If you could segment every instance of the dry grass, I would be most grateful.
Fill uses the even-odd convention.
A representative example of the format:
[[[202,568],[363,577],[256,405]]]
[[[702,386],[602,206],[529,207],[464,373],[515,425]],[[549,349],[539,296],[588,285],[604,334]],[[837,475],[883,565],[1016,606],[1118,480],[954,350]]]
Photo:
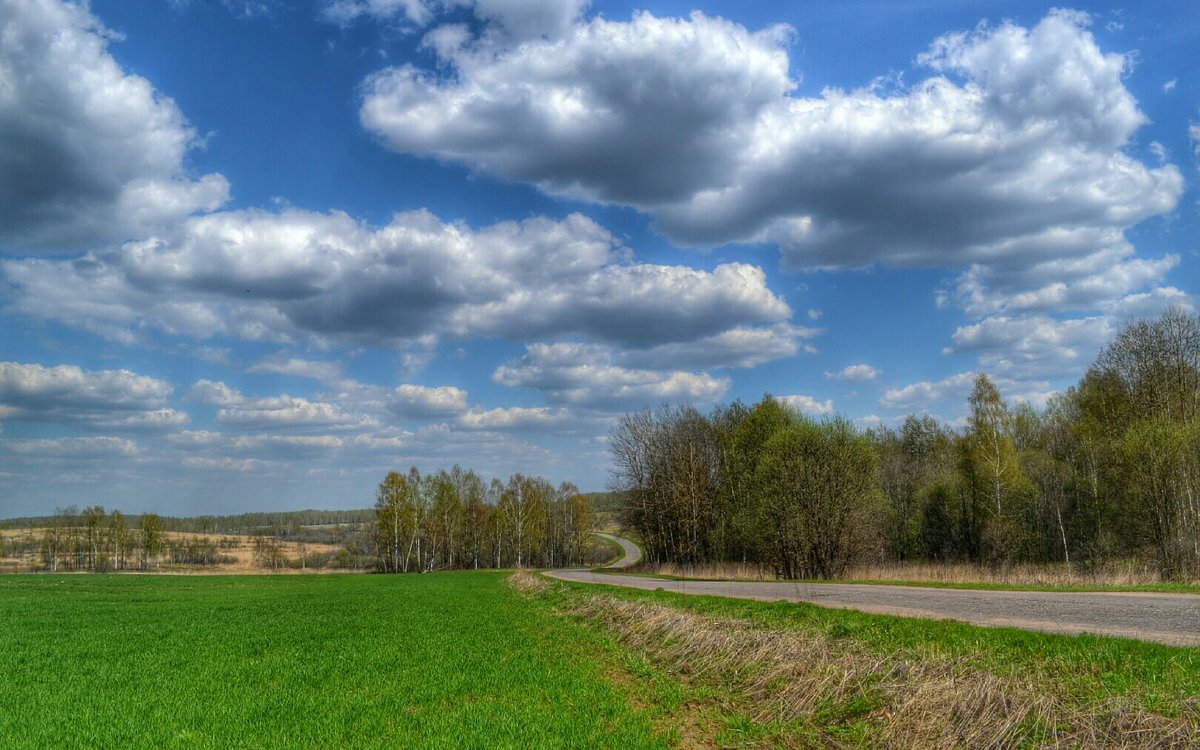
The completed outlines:
[[[548,589],[551,585],[546,579],[527,570],[528,569],[518,569],[507,578],[507,583],[516,590],[524,594],[531,595],[536,595]]]
[[[1066,586],[1076,585],[1117,586],[1155,585],[1163,582],[1153,566],[1131,560],[1113,562],[1094,570],[1082,570],[1077,566],[1070,568],[1063,564],[1013,565],[994,567],[957,563],[889,563],[856,566],[843,577],[850,580],[913,581],[937,583],[983,583],[1003,585]]]
[[[644,653],[653,663],[694,683],[729,689],[738,708],[758,723],[787,723],[795,729],[770,741],[796,746],[852,746],[866,744],[898,748],[1006,748],[1013,747],[1194,748],[1200,745],[1200,710],[1194,701],[1184,707],[1180,718],[1167,718],[1115,698],[1089,705],[1058,693],[1054,686],[998,677],[961,660],[894,654],[882,657],[848,641],[831,639],[823,634],[773,630],[742,620],[695,614],[659,604],[637,602],[605,596],[589,596],[576,605],[573,613],[608,627],[625,646]]]
[[[996,567],[963,563],[893,563],[861,564],[850,569],[839,579],[850,581],[882,581],[948,584],[981,584],[1047,586],[1138,586],[1159,584],[1163,581],[1153,566],[1131,560],[1112,562],[1100,569],[1083,571],[1077,566],[1069,569],[1063,564],[1033,564],[1000,566]],[[757,581],[779,580],[770,568],[753,564],[725,563],[686,565],[668,563],[639,565],[637,572],[686,578],[724,580]]]
[[[724,563],[690,564],[662,563],[663,564],[641,563],[636,568],[636,572],[684,578],[747,581],[770,581],[779,580],[771,568],[749,563]]]

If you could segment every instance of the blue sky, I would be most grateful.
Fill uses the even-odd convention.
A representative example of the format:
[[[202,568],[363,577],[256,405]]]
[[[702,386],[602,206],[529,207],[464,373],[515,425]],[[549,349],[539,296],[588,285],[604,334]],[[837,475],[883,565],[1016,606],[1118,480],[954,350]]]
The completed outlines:
[[[924,412],[959,425],[973,374],[987,371],[1008,399],[1036,403],[1074,383],[1125,321],[1195,304],[1200,270],[1197,168],[1200,163],[1200,6],[1175,2],[1052,6],[971,2],[641,3],[544,0],[93,0],[0,0],[0,517],[42,512],[74,504],[179,514],[367,505],[386,470],[461,464],[498,477],[520,471],[603,490],[609,463],[605,438],[618,415],[672,401],[711,405],[773,393],[813,416],[841,413],[868,427]]]

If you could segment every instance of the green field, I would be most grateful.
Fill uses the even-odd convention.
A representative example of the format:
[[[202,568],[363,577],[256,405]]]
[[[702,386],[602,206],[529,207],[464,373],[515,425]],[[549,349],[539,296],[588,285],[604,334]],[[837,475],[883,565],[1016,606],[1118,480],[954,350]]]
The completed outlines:
[[[0,748],[457,747],[503,748],[725,746],[976,747],[1193,747],[1200,737],[1200,649],[1177,649],[1123,639],[1061,636],[825,609],[809,605],[742,601],[550,583],[524,573],[514,578],[534,593],[516,591],[503,572],[454,572],[416,576],[0,576]]]
[[[292,576],[224,577],[106,576],[0,576],[0,748],[168,747],[423,747],[664,747],[668,739],[656,733],[651,718],[605,677],[615,668],[613,655],[590,630],[552,614],[546,604],[517,596],[504,582],[504,573],[448,573],[417,576]]]

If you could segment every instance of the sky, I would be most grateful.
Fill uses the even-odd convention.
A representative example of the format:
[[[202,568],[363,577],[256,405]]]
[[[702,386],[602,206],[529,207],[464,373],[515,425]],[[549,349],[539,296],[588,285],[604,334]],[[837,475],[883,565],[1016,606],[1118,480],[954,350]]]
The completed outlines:
[[[386,471],[464,466],[501,479],[519,471],[602,491],[609,477],[608,435],[619,415],[668,403],[711,407],[773,394],[814,418],[840,414],[868,428],[924,413],[961,426],[973,377],[986,371],[1007,400],[1037,405],[1075,382],[1124,323],[1178,306],[1195,311],[1200,283],[1200,5],[1189,2],[1042,4],[920,0],[789,2],[504,0],[0,0],[0,518],[92,505],[176,515],[369,506]]]

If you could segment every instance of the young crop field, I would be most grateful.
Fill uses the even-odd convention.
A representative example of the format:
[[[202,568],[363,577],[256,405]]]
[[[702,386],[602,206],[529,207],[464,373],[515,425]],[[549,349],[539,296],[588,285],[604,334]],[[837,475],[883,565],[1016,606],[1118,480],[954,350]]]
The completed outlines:
[[[513,747],[665,747],[671,739],[606,676],[615,668],[612,654],[591,631],[553,614],[545,604],[516,595],[501,573],[445,573],[420,576],[306,576],[204,577],[49,575],[0,577],[0,675],[0,746],[5,748],[130,747],[181,748],[356,747]]]
[[[306,748],[311,747],[641,748],[646,747],[1194,747],[1200,739],[1200,651],[1103,637],[1069,637],[826,609],[804,604],[752,602],[562,584],[527,573],[453,572],[415,576],[270,576],[32,575],[0,577],[0,675],[0,747]]]

